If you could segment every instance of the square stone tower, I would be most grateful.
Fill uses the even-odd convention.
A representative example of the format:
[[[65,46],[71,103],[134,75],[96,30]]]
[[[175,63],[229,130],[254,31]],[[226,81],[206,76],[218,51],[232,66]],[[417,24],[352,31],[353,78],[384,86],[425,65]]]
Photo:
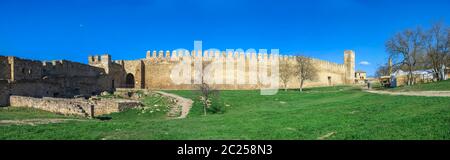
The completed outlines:
[[[89,56],[88,59],[88,63],[89,65],[105,69],[105,73],[108,74],[109,74],[111,65],[112,64],[112,60],[110,55],[108,54],[98,56],[98,55],[93,56]]]
[[[355,52],[352,50],[347,50],[345,51],[344,52],[344,64],[345,68],[346,84],[353,84],[355,80],[354,81],[355,69]]]

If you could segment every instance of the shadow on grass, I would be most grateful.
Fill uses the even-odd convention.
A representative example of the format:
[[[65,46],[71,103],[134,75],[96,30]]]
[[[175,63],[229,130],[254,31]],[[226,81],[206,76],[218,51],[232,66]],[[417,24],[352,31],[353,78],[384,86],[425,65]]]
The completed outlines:
[[[94,118],[102,121],[107,121],[112,119],[112,117],[106,116],[98,116],[100,117],[96,117]]]

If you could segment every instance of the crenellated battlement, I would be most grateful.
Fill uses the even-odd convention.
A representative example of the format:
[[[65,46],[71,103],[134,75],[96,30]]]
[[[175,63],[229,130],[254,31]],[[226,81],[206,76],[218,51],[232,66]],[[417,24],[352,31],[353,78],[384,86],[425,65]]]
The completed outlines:
[[[235,52],[227,51],[211,51],[207,50],[198,52],[194,50],[193,51],[183,50],[175,50],[171,52],[170,51],[156,50],[150,51],[150,50],[146,52],[146,58],[144,59],[153,62],[174,62],[189,58],[192,60],[198,60],[200,59],[206,61],[211,61],[220,59],[229,60],[246,60],[244,61],[253,60],[262,61],[277,58],[280,60],[287,60],[294,61],[296,56],[290,55],[277,55],[265,53],[256,53],[256,51],[252,52],[246,53],[242,51],[233,51]],[[351,63],[351,60],[346,60],[344,64],[340,64],[323,60],[312,58],[313,62],[322,68],[329,68],[343,70],[347,67],[352,67],[352,65],[344,65],[347,63]],[[351,51],[346,51],[346,55],[355,52]],[[354,54],[353,57],[348,57],[354,59]]]
[[[103,63],[110,63],[112,60],[111,55],[107,54],[102,54],[104,55],[98,55],[88,56],[88,64]]]

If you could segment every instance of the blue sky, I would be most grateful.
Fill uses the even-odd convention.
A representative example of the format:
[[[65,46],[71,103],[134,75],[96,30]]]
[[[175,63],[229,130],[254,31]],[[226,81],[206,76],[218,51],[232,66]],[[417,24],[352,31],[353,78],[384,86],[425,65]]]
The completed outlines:
[[[193,49],[193,40],[203,40],[203,49],[216,48],[223,50],[242,48],[269,49],[278,48],[282,54],[294,54],[298,53],[339,63],[343,63],[343,52],[347,49],[356,50],[356,68],[368,71],[371,76],[378,65],[386,61],[384,42],[396,32],[417,26],[427,27],[436,22],[443,22],[448,25],[450,18],[450,2],[446,0],[408,1],[376,0],[318,0],[314,1],[222,0],[207,1],[199,0],[123,0],[96,1],[92,0],[56,1],[42,0],[38,1],[0,0],[0,55],[9,55],[41,60],[64,59],[86,63],[88,54],[110,53],[114,59],[135,59],[145,57],[146,50],[171,50],[180,48]],[[368,61],[369,65],[360,65],[361,61]]]

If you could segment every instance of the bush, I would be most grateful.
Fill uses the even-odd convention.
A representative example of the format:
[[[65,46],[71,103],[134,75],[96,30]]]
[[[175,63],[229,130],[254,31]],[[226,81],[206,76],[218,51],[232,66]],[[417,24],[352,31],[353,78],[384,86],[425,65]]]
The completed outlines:
[[[208,109],[208,113],[209,112],[213,114],[221,114],[225,113],[226,110],[225,105],[220,99],[221,98],[216,97],[214,99],[213,97],[211,104]]]

